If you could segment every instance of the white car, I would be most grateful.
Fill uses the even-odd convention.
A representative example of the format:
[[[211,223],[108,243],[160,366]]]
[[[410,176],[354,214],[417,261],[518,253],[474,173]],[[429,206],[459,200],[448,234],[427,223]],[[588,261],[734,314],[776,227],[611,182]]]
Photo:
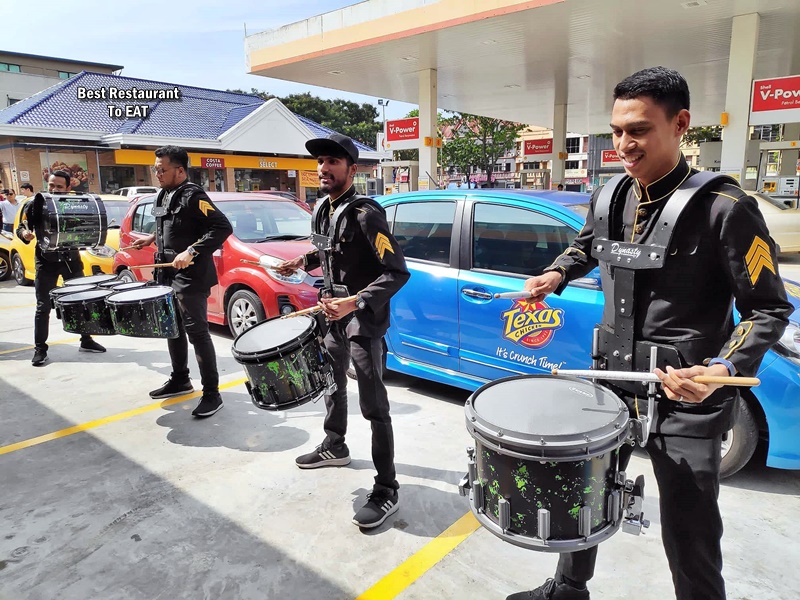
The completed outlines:
[[[751,191],[746,192],[756,199],[771,236],[778,246],[779,253],[800,252],[800,209],[794,209],[787,207],[785,203],[760,192]]]
[[[116,195],[125,196],[131,199],[136,196],[144,194],[153,193],[158,193],[159,188],[151,186],[137,186],[135,187],[124,187],[112,192],[112,194]]]

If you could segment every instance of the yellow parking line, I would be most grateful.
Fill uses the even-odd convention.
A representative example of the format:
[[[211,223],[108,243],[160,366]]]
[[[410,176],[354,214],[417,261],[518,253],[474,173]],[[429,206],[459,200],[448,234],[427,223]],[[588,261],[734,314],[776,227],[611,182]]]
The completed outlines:
[[[32,304],[18,305],[4,306],[0,306],[0,310],[7,310],[20,308],[24,308],[35,307],[37,303],[30,303]]]
[[[35,349],[35,346],[31,345],[7,350],[0,351],[0,355],[15,353],[30,350]],[[47,345],[53,345],[69,343],[74,342],[80,340],[80,337],[72,337],[63,340],[53,341],[49,341]]]
[[[373,586],[359,596],[356,600],[390,600],[394,598],[441,560],[481,526],[470,511],[469,511],[438,536],[388,574]]]
[[[0,455],[6,454],[44,443],[49,441],[66,437],[84,431],[96,428],[106,424],[119,421],[148,412],[183,402],[192,398],[200,396],[202,392],[198,391],[165,400],[127,411],[80,424],[57,431],[4,446],[0,446]],[[220,390],[237,386],[245,382],[247,378],[243,378],[220,385]]]

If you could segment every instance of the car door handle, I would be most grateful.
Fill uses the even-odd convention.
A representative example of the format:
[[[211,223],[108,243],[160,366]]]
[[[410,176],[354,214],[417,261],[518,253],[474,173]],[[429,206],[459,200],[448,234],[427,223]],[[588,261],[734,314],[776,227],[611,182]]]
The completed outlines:
[[[480,299],[489,300],[493,299],[493,295],[487,292],[484,292],[469,288],[463,288],[462,293],[467,296]]]

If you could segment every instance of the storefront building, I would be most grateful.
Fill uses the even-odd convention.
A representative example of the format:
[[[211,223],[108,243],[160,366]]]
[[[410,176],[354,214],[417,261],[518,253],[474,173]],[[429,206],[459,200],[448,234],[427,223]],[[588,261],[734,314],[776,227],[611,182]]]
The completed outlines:
[[[0,111],[0,177],[6,186],[18,189],[22,183],[31,183],[36,190],[45,189],[48,173],[61,169],[71,173],[73,190],[107,194],[121,187],[159,185],[150,168],[155,159],[154,149],[170,144],[187,148],[190,160],[189,179],[210,191],[275,191],[292,192],[302,199],[315,199],[318,194],[317,162],[304,150],[307,139],[328,136],[331,130],[291,112],[277,98],[267,101],[255,96],[96,73],[82,72],[66,81]],[[364,180],[384,154],[357,142],[360,154],[360,179]]]

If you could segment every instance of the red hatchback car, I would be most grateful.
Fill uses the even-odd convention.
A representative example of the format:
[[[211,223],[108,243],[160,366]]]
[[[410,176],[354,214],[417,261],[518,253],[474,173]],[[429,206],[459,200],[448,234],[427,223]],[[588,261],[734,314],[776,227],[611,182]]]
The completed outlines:
[[[234,336],[264,320],[317,304],[317,293],[322,281],[319,270],[313,276],[299,270],[293,277],[284,277],[268,267],[310,251],[311,213],[295,201],[266,193],[209,192],[209,196],[231,221],[233,233],[214,255],[219,284],[212,288],[208,304],[208,318],[210,322],[229,326]],[[120,232],[120,248],[128,247],[135,241],[155,231],[155,217],[151,214],[156,195],[147,195],[139,198],[126,214]],[[153,269],[141,269],[136,266],[154,263],[155,245],[140,249],[122,249],[114,256],[114,271],[122,278],[132,282],[153,279]],[[267,268],[242,262],[243,260],[267,263]]]

